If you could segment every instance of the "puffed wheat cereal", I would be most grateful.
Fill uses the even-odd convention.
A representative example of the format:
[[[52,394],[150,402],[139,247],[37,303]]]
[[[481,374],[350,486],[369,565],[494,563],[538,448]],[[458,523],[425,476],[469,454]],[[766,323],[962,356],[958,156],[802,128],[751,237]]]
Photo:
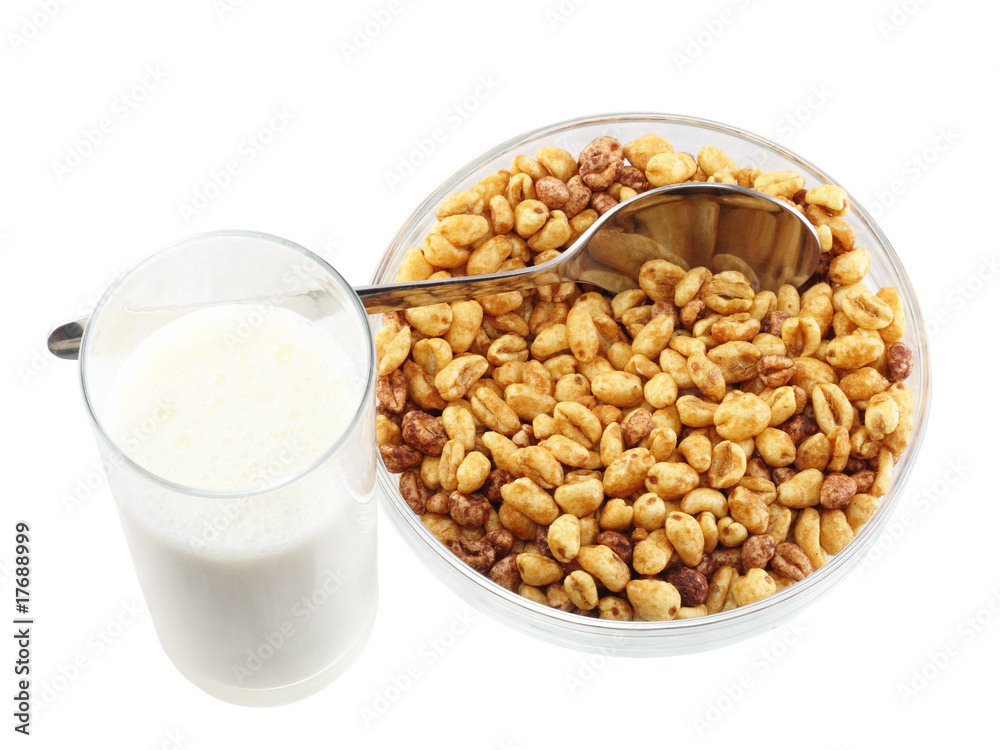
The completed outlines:
[[[654,132],[624,143],[608,135],[596,138],[575,157],[563,148],[545,146],[442,201],[422,247],[409,248],[396,275],[398,282],[490,273],[541,263],[560,254],[605,211],[653,187],[689,181],[719,182],[749,187],[795,206],[817,229],[824,254],[820,269],[803,287],[756,292],[743,274],[650,259],[642,266],[636,287],[614,296],[572,282],[392,313],[375,337],[378,377],[377,443],[385,468],[400,475],[400,494],[429,530],[463,561],[498,584],[537,602],[583,616],[622,620],[663,620],[712,614],[758,601],[807,577],[843,550],[877,511],[913,429],[913,394],[905,382],[915,366],[913,352],[902,340],[906,331],[904,302],[895,288],[866,286],[872,256],[856,242],[846,191],[835,185],[811,185],[797,172],[742,168],[721,149],[706,145],[695,154],[675,150],[667,138]]]

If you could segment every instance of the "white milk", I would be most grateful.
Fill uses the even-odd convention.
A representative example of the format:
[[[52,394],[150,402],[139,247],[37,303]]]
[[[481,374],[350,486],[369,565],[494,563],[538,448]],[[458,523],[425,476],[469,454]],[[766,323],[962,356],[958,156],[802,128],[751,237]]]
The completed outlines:
[[[221,305],[189,314],[158,329],[134,351],[117,375],[102,420],[108,434],[132,461],[158,477],[197,490],[236,493],[222,497],[201,497],[144,480],[131,469],[115,470],[111,480],[142,587],[165,651],[189,680],[228,700],[241,691],[282,688],[330,673],[362,646],[374,615],[376,595],[374,504],[367,495],[374,464],[370,419],[352,425],[363,391],[363,373],[350,372],[351,361],[334,337],[306,318],[283,308],[269,308],[266,315],[250,305]],[[321,457],[347,432],[342,448],[299,481],[271,493],[243,496],[263,487],[278,485]]]

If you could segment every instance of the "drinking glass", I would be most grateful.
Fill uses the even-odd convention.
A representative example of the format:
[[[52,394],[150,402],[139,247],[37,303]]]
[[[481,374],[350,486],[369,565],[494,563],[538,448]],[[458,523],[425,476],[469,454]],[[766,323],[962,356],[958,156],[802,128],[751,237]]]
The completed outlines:
[[[290,241],[256,232],[228,231],[203,234],[167,246],[122,275],[104,294],[86,327],[81,346],[80,366],[83,395],[139,582],[162,648],[180,672],[199,688],[225,701],[245,705],[275,705],[303,698],[332,681],[357,657],[370,635],[377,606],[374,402],[375,358],[365,310],[350,286],[326,261]],[[278,308],[293,310],[329,333],[344,352],[356,398],[343,404],[347,428],[315,461],[296,471],[282,471],[283,446],[274,446],[275,460],[253,475],[253,487],[238,491],[209,491],[175,483],[144,469],[129,458],[129,449],[151,435],[171,418],[171,404],[153,401],[124,434],[112,434],[107,405],[118,373],[139,345],[165,324],[208,307],[239,303],[247,311],[232,335],[245,338]],[[277,510],[293,520],[281,523],[281,534],[261,521]],[[279,400],[297,386],[293,376],[276,390]]]

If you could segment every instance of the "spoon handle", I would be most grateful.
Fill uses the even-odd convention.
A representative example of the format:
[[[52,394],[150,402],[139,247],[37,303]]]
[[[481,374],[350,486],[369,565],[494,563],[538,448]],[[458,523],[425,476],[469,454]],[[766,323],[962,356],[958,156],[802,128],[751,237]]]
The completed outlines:
[[[539,266],[476,276],[464,276],[438,280],[406,282],[401,283],[353,287],[369,314],[375,314],[435,304],[461,301],[504,292],[527,290],[550,284],[559,283],[564,280],[558,269],[560,258]]]
[[[385,285],[354,287],[355,291],[368,313],[375,314],[434,304],[466,300],[498,293],[531,289],[548,284],[561,282],[563,278],[558,272],[559,258],[543,265],[473,277],[457,277],[440,280],[409,282]],[[48,350],[56,357],[69,360],[78,360],[83,332],[90,318],[83,318],[55,328],[50,334],[47,341]],[[309,292],[294,297],[310,297]]]
[[[82,319],[60,325],[51,332],[47,341],[47,347],[50,353],[61,359],[74,360],[78,359],[82,335],[89,318]]]

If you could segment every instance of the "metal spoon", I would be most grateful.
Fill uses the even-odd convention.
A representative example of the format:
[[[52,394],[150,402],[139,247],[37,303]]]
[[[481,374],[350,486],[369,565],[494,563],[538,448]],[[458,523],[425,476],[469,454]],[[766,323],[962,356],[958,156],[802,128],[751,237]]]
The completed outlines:
[[[806,218],[784,202],[747,188],[715,183],[682,183],[649,190],[610,209],[556,258],[540,265],[486,275],[454,277],[450,279],[355,287],[356,293],[369,313],[379,313],[518,290],[525,290],[568,281],[592,285],[613,294],[637,287],[640,268],[649,260],[664,259],[687,269],[703,266],[714,272],[734,270],[744,273],[756,291],[778,289],[782,284],[801,285],[814,273],[821,255],[818,234]],[[48,337],[48,351],[62,359],[77,359],[87,318],[58,326]]]

